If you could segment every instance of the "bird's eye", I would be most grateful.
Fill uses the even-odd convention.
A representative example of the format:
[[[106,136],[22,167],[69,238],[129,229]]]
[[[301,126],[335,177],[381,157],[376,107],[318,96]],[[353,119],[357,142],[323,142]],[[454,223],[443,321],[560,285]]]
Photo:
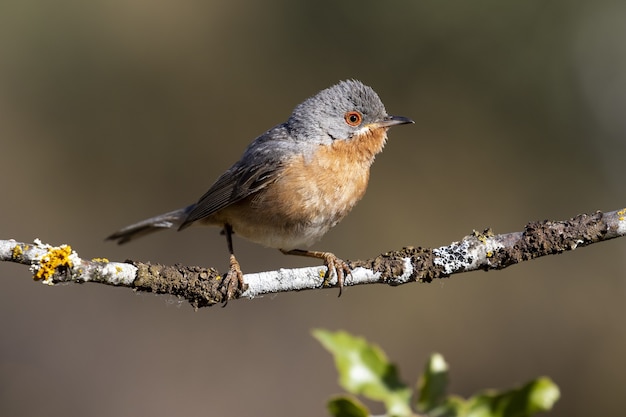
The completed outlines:
[[[348,111],[344,116],[344,118],[347,124],[354,127],[360,125],[362,121],[363,117],[361,113],[357,111]]]

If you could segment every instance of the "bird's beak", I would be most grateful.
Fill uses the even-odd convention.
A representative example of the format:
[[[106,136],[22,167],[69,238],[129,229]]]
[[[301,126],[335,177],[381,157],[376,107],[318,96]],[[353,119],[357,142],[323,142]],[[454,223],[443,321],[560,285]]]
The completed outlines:
[[[413,120],[406,117],[400,116],[393,116],[389,115],[380,121],[373,123],[376,127],[385,127],[387,128],[395,125],[410,124],[414,123]]]

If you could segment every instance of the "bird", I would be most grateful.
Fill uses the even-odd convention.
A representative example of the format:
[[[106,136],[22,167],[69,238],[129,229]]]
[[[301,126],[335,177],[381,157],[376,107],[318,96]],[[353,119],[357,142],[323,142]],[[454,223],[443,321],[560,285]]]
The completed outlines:
[[[227,240],[230,267],[224,281],[227,301],[241,294],[247,288],[240,265],[235,256],[232,240],[233,233],[267,247],[279,249],[282,253],[321,259],[327,268],[325,282],[335,275],[341,296],[345,277],[352,272],[347,263],[330,252],[308,250],[308,248],[342,220],[363,196],[368,185],[371,164],[386,144],[388,129],[392,126],[415,123],[407,117],[389,115],[377,93],[370,87],[357,80],[349,79],[340,82],[315,94],[295,107],[286,122],[277,125],[254,139],[244,151],[240,159],[224,172],[194,204],[132,224],[113,233],[107,239],[122,244],[156,231],[172,228],[183,230],[192,225],[204,225],[220,227]]]

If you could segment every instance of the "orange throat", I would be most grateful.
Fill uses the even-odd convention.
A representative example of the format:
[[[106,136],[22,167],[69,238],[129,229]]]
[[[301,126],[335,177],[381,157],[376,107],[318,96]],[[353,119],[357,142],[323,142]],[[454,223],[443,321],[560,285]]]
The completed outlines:
[[[340,155],[353,163],[366,163],[370,166],[376,155],[382,151],[385,145],[387,138],[387,128],[375,128],[368,129],[348,140],[343,140],[332,142],[332,152],[338,156]]]

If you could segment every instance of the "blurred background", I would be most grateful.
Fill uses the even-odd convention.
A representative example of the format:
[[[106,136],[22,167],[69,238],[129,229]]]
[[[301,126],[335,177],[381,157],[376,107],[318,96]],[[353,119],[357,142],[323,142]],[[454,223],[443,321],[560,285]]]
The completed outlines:
[[[184,233],[166,232],[120,247],[102,239],[123,225],[194,202],[258,134],[287,118],[295,104],[346,77],[359,79],[376,89],[390,113],[411,117],[417,124],[393,129],[387,147],[374,164],[368,193],[355,210],[314,248],[332,251],[345,259],[363,259],[408,245],[438,247],[490,226],[497,234],[521,230],[527,221],[568,218],[580,213],[623,208],[626,167],[626,3],[613,1],[357,1],[115,1],[4,1],[0,6],[0,169],[2,176],[0,238],[73,245],[80,256],[213,266],[225,271],[228,260],[225,240],[216,229],[192,228]],[[626,375],[626,240],[620,239],[494,272],[459,275],[429,284],[348,288],[339,300],[336,290],[309,291],[235,302],[196,312],[178,299],[92,284],[49,287],[33,282],[26,266],[0,263],[0,415],[15,416],[257,415],[290,416],[325,416],[325,400],[341,391],[330,355],[309,335],[312,328],[344,329],[380,344],[397,364],[406,383],[414,384],[430,352],[440,351],[451,364],[451,391],[466,396],[486,387],[507,388],[541,375],[551,376],[563,392],[551,416],[621,415]],[[244,271],[251,272],[317,264],[237,239],[234,246]]]

